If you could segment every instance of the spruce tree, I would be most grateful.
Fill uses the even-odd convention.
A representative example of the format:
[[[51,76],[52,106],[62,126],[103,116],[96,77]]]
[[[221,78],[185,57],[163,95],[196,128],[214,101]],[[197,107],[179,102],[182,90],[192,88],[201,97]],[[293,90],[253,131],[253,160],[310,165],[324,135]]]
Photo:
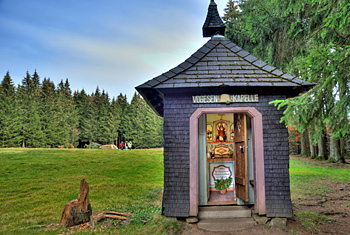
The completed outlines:
[[[97,142],[98,138],[98,127],[99,121],[98,123],[99,116],[98,118],[99,113],[98,106],[101,94],[98,87],[97,88],[95,92],[95,93],[91,95],[91,99],[87,108],[86,118],[83,119],[82,124],[82,130],[81,137],[82,135],[82,140],[87,142],[90,144],[93,142]]]
[[[130,104],[128,103],[126,95],[123,95],[121,92],[120,95],[119,94],[116,101],[116,105],[119,107],[120,113],[120,122],[119,135],[120,141],[124,141],[123,142],[127,141],[130,136],[129,135],[129,134],[131,128],[131,124],[129,118],[128,111]]]
[[[59,124],[60,128],[59,135],[60,135],[59,140],[60,144],[69,147],[74,143],[71,142],[77,140],[78,136],[75,136],[80,132],[77,132],[78,119],[77,116],[77,111],[75,108],[75,104],[72,96],[70,86],[67,78],[65,82],[61,81],[58,86],[57,90],[58,96],[58,106],[60,115]]]
[[[115,99],[113,97],[111,104],[111,106],[109,116],[108,123],[110,127],[110,134],[113,142],[114,140],[115,142],[115,144],[119,147],[118,145],[120,141],[118,138],[119,137],[119,133],[118,132],[120,127],[121,121],[121,111],[119,106]]]
[[[114,140],[112,131],[113,127],[110,124],[110,116],[111,112],[110,101],[107,93],[103,90],[100,99],[99,108],[98,131],[98,142],[104,144],[109,144],[113,143]]]
[[[84,89],[83,88],[80,92],[78,91],[74,92],[74,96],[73,97],[76,108],[78,118],[77,123],[78,121],[77,128],[73,129],[78,135],[79,133],[79,140],[74,142],[80,147],[84,147],[84,145],[89,141],[84,142],[84,138],[82,138],[82,136],[86,136],[83,129],[83,123],[88,117],[88,110],[89,104],[91,101],[91,96],[87,95]]]
[[[9,72],[7,72],[3,80],[0,85],[0,147],[20,147],[20,125],[18,113],[18,99],[17,99],[15,87],[12,80]]]
[[[269,0],[265,1],[253,0],[238,1],[239,9],[232,7],[233,1],[229,1],[225,16],[225,20],[227,28],[226,35],[232,41],[266,62],[300,76],[304,81],[316,83],[316,86],[307,92],[287,101],[276,101],[279,107],[287,105],[283,121],[290,125],[297,123],[297,129],[302,132],[309,126],[313,129],[312,137],[314,145],[319,142],[326,126],[330,129],[331,139],[339,140],[350,137],[349,109],[350,105],[349,75],[350,59],[350,19],[349,2],[345,0],[330,1],[326,0],[306,0],[284,1]],[[331,162],[344,162],[344,156],[338,157],[338,149],[331,152]],[[339,146],[332,142],[331,147]]]
[[[22,80],[22,85],[18,89],[19,95],[20,109],[20,113],[22,128],[21,134],[22,142],[22,147],[33,147],[31,148],[46,147],[45,136],[42,129],[42,124],[40,118],[40,87],[41,89],[40,79],[36,71],[35,71],[32,77],[27,71],[26,77]]]
[[[126,125],[128,134],[128,140],[132,140],[133,144],[136,148],[150,148],[161,147],[163,142],[163,125],[162,118],[158,117],[142,98],[139,94],[135,93],[134,95],[127,113],[127,120],[129,120],[129,125]]]
[[[54,83],[48,79],[44,78],[42,83],[41,94],[41,120],[44,134],[45,134],[46,145],[49,147],[57,147],[62,144],[59,142],[60,136],[60,127],[59,123],[60,119],[59,107],[58,106],[58,95],[56,91]]]

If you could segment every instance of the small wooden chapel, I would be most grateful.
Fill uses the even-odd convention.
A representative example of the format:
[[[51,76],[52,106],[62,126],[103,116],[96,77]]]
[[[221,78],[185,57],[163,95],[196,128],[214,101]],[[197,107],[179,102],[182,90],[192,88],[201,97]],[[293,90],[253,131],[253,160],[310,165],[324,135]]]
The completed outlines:
[[[168,71],[136,87],[137,90],[156,113],[164,118],[164,188],[162,214],[166,216],[179,217],[197,217],[200,207],[227,205],[246,205],[253,209],[255,213],[269,217],[291,217],[293,213],[290,195],[289,162],[288,129],[279,121],[284,112],[268,102],[279,99],[287,99],[311,88],[312,84],[305,83],[295,76],[284,72],[258,59],[229,40],[224,36],[225,26],[218,13],[216,3],[211,0],[203,30],[203,36],[211,38],[204,45],[181,64]],[[214,184],[217,179],[232,177],[232,181],[225,195],[220,194]]]

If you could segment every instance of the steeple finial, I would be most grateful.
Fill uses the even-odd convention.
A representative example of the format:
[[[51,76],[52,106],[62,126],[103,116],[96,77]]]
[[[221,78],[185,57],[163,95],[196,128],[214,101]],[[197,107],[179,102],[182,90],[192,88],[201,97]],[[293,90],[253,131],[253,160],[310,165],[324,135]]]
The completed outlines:
[[[220,17],[217,9],[217,5],[214,0],[211,0],[208,10],[207,17],[205,22],[203,26],[203,37],[210,37],[217,34],[224,35],[225,31],[225,25]]]

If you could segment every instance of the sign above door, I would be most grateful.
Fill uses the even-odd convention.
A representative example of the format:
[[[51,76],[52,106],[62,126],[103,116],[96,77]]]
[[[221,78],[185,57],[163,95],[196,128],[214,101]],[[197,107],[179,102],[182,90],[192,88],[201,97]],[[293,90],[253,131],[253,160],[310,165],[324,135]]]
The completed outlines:
[[[253,103],[259,102],[259,99],[258,94],[247,94],[233,95],[223,94],[221,95],[208,95],[196,96],[192,96],[193,102],[194,103],[227,103],[225,104],[234,103],[250,103],[255,102]]]

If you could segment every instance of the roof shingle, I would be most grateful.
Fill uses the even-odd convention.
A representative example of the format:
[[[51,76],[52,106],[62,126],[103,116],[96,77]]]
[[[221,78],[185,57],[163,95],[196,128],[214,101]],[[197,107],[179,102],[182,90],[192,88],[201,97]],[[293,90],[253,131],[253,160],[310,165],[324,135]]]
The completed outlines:
[[[152,95],[152,89],[171,88],[215,87],[225,86],[236,87],[250,87],[254,86],[263,87],[295,87],[310,86],[314,84],[305,83],[296,77],[282,71],[258,59],[233,43],[225,37],[217,35],[212,37],[207,43],[184,62],[178,66],[163,74],[135,88],[147,99],[151,97],[146,97],[143,92],[147,90],[147,96]],[[161,94],[157,89],[157,95]]]

